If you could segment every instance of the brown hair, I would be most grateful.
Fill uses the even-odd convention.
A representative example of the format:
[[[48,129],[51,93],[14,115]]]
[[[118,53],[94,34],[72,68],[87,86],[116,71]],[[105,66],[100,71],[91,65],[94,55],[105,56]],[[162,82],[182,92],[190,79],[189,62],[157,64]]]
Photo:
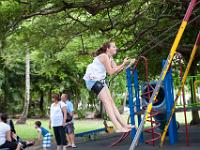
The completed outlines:
[[[52,99],[53,98],[59,101],[60,96],[58,95],[60,94],[56,94],[56,93],[52,95]]]
[[[39,127],[41,127],[41,122],[40,121],[36,121],[35,124],[36,125]]]
[[[8,116],[7,113],[0,113],[0,118],[2,122],[7,123]]]
[[[97,51],[93,53],[93,55],[94,57],[106,52],[107,48],[110,48],[110,43],[112,43],[112,41],[111,41],[104,43],[100,48],[96,50]]]

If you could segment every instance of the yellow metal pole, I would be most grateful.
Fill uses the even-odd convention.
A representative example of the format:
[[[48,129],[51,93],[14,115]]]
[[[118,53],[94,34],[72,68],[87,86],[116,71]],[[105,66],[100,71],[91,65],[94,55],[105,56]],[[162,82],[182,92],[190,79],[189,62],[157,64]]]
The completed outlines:
[[[158,94],[159,90],[161,86],[162,81],[163,81],[170,66],[175,53],[179,44],[181,38],[189,20],[193,10],[195,7],[198,1],[199,0],[191,0],[190,4],[188,8],[184,18],[178,32],[176,37],[169,54],[164,66],[161,73],[158,81],[149,101],[149,103],[140,124],[133,140],[129,149],[130,150],[134,150],[136,146],[141,133],[143,129],[143,127],[152,109],[153,103],[155,101]]]
[[[200,42],[200,31],[197,38],[197,39],[194,46],[190,57],[189,62],[186,68],[184,75],[182,79],[181,84],[179,88],[178,92],[174,101],[174,105],[171,111],[170,117],[169,118],[166,124],[162,135],[161,138],[160,146],[162,147],[164,142],[164,138],[165,139],[168,128],[171,121],[174,113],[175,113],[175,110],[177,102],[178,99],[181,94],[181,92],[183,88],[188,74],[194,58],[198,47]]]
[[[158,81],[154,91],[152,95],[150,101],[149,99],[149,104],[147,108],[147,116],[146,113],[144,124],[148,118],[148,116],[150,113],[152,109],[153,103],[156,99],[159,91],[160,86],[159,83],[160,85],[162,80],[163,81],[170,66],[173,59],[174,55],[175,54],[181,38],[186,27],[192,12],[194,8],[198,1],[199,0],[192,0],[189,6],[185,16],[180,27],[175,39],[175,40],[173,44],[167,59],[160,76],[160,80]]]

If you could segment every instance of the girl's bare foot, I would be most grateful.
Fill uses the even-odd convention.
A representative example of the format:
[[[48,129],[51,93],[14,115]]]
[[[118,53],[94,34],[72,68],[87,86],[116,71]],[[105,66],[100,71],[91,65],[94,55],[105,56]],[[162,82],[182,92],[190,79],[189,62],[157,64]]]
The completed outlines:
[[[117,134],[118,133],[121,133],[130,132],[131,129],[123,128],[119,129],[116,129]]]
[[[135,128],[135,125],[127,124],[125,127],[125,128],[130,129]]]

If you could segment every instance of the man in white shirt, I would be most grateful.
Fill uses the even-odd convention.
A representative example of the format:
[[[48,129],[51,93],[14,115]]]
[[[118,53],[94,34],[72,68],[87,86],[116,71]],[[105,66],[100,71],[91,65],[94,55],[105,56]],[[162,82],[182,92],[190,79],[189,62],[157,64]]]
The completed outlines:
[[[67,110],[68,115],[67,115],[69,118],[69,114],[72,119],[67,122],[66,129],[65,128],[66,132],[68,144],[67,147],[77,148],[76,147],[75,143],[74,128],[73,117],[73,113],[74,111],[72,101],[71,103],[69,94],[62,94],[61,99],[64,103],[65,102]]]

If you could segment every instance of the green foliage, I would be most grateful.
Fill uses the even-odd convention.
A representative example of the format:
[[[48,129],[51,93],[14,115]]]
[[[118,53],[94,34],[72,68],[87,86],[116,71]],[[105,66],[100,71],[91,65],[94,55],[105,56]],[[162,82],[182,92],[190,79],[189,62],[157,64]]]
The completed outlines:
[[[78,109],[80,110],[77,110],[77,114],[79,119],[84,119],[85,118],[85,114],[86,110],[82,109]]]
[[[184,5],[181,1],[176,2],[168,1],[152,0],[148,1],[134,0],[126,1],[128,0],[116,1],[101,1],[97,0],[89,1],[81,0],[77,1],[71,0],[60,1],[56,0],[48,0],[42,1],[32,0],[28,1],[10,0],[4,0],[0,2],[0,61],[0,108],[6,104],[6,110],[15,113],[21,113],[23,105],[24,97],[25,55],[26,48],[30,50],[31,64],[31,102],[30,107],[33,108],[37,107],[37,113],[31,110],[29,116],[36,114],[48,114],[48,108],[51,102],[50,94],[56,92],[69,91],[72,95],[72,99],[76,109],[78,108],[78,104],[83,104],[84,109],[90,109],[95,110],[99,103],[95,96],[88,92],[85,87],[85,84],[82,78],[87,66],[92,60],[91,54],[105,42],[111,39],[116,43],[119,48],[119,54],[115,57],[116,63],[121,63],[123,58],[127,56],[133,58],[144,52],[150,51],[144,55],[149,59],[149,79],[156,79],[160,72],[162,59],[166,58],[179,25],[175,26],[172,30],[161,36],[160,35],[182,19],[188,5],[187,1]],[[187,61],[190,52],[200,26],[198,20],[190,24],[185,33],[179,50]],[[114,99],[119,106],[123,100],[123,94],[126,90],[126,82],[125,73],[121,73],[112,83],[111,91],[113,92]],[[138,67],[140,83],[145,81],[145,71],[143,63],[140,63]],[[199,66],[199,54],[195,62],[197,73]],[[157,43],[170,35],[171,37],[160,43],[160,44],[153,48]],[[199,9],[196,9],[192,16],[195,17],[200,13]],[[148,43],[153,39],[153,43]],[[40,109],[44,106],[44,110]]]

